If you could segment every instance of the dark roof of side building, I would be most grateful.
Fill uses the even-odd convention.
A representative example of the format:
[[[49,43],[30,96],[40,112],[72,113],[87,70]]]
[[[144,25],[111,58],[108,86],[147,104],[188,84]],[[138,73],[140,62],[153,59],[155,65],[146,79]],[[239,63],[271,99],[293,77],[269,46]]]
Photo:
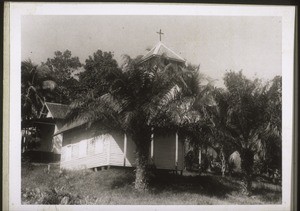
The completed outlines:
[[[88,122],[86,119],[82,118],[78,118],[70,122],[65,124],[58,132],[54,134],[54,136],[65,132],[72,129],[76,128],[85,124]]]
[[[45,104],[48,110],[52,115],[53,118],[56,119],[64,119],[66,116],[69,110],[69,106],[64,104],[54,103],[46,102]]]

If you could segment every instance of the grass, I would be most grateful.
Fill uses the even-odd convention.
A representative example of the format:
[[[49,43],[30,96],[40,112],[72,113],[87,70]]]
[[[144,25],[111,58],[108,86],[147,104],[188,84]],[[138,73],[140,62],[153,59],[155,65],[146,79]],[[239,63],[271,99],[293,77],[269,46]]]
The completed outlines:
[[[207,174],[201,175],[184,173],[183,176],[173,174],[163,173],[158,174],[152,180],[149,192],[141,193],[134,191],[134,170],[125,168],[104,170],[96,172],[90,170],[74,171],[66,171],[60,172],[59,166],[52,166],[50,172],[47,172],[47,166],[22,165],[22,204],[84,204],[133,205],[137,204],[150,205],[173,205],[177,204],[186,205],[207,205],[212,204],[216,205],[225,204],[281,204],[281,188],[270,185],[259,183],[254,182],[253,196],[249,197],[241,195],[239,189],[240,182],[237,178],[227,177],[222,177],[217,175]]]

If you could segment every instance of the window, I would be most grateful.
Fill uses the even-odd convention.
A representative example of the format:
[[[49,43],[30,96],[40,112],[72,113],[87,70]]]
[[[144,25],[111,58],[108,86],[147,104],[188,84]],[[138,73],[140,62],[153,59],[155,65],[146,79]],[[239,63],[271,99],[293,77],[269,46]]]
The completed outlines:
[[[79,154],[79,145],[77,144],[73,144],[72,147],[72,158],[78,158]]]
[[[66,161],[71,160],[71,157],[72,149],[71,145],[67,145],[65,148],[65,159]]]
[[[79,142],[79,158],[85,157],[87,154],[87,140],[83,140]]]
[[[95,153],[103,153],[103,148],[104,142],[103,144],[104,139],[103,136],[98,136],[96,140]]]
[[[96,141],[93,137],[92,139],[88,139],[88,143],[87,150],[88,154],[91,155],[95,153],[95,143]]]

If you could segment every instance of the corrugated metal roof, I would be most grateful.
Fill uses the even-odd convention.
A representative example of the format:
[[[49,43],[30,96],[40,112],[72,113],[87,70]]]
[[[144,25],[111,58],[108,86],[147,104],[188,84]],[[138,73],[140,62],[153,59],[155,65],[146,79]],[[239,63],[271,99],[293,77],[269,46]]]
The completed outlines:
[[[173,51],[167,47],[161,42],[160,42],[150,50],[147,54],[143,56],[141,60],[142,62],[147,60],[153,57],[158,56],[163,56],[171,60],[173,60],[181,62],[185,62],[185,60]]]
[[[64,119],[66,117],[67,113],[69,110],[69,106],[67,105],[57,103],[53,103],[47,102],[45,104],[47,108],[52,115],[53,118],[56,119]]]

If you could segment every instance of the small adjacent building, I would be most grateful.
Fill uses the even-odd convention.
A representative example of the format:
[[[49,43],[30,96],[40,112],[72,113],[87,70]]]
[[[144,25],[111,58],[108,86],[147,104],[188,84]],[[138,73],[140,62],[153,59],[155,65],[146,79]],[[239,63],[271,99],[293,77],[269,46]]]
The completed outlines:
[[[52,136],[56,133],[61,129],[64,123],[63,122],[69,108],[69,106],[61,104],[55,103],[45,102],[40,115],[39,118],[27,120],[22,121],[22,152],[28,155],[33,161],[40,162],[44,162],[59,161],[61,152],[63,138],[61,134],[56,136]]]
[[[61,134],[54,136],[63,126],[64,124],[64,120],[69,110],[69,106],[63,104],[46,102],[45,105],[45,110],[42,114],[42,116],[45,116],[45,118],[49,118],[54,120],[55,124],[54,125],[54,131],[51,135],[52,144],[52,148],[51,150],[52,152],[57,154],[61,154],[62,143],[63,139],[62,134]]]

